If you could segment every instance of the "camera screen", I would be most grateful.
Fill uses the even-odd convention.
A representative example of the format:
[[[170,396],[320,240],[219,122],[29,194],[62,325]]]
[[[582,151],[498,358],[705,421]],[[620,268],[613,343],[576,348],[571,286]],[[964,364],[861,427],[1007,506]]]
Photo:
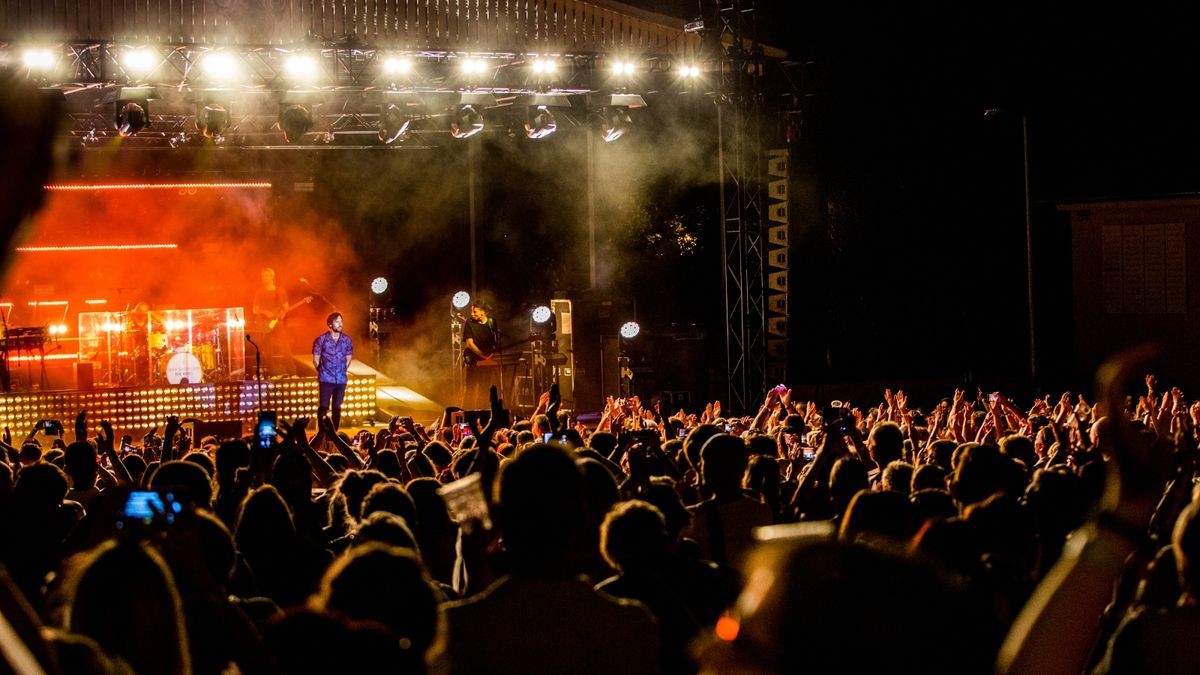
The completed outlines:
[[[151,522],[156,515],[166,511],[162,498],[156,491],[132,491],[127,500],[122,514],[125,519],[147,523]]]
[[[267,418],[259,420],[257,427],[256,437],[260,447],[267,448],[271,447],[274,442],[276,434],[276,428],[274,419]]]

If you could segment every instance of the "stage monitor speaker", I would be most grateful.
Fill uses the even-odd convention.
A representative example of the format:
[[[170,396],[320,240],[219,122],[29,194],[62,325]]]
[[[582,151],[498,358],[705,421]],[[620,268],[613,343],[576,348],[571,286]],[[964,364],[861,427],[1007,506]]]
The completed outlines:
[[[74,389],[88,392],[94,388],[94,364],[91,362],[77,362],[72,364],[73,369]]]

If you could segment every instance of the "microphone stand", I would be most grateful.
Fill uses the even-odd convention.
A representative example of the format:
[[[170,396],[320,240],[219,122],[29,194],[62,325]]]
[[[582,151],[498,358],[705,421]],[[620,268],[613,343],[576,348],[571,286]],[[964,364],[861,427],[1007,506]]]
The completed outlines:
[[[245,340],[255,348],[255,372],[257,383],[258,410],[259,414],[263,411],[262,394],[261,359],[260,348],[252,339],[249,333],[245,333]]]

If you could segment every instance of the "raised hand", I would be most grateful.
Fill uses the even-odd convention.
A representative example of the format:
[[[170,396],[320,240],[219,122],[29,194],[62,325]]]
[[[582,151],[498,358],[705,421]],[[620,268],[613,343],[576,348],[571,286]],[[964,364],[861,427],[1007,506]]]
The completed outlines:
[[[903,411],[907,410],[908,398],[902,390],[898,390],[895,396],[895,403],[899,410]]]
[[[86,409],[82,409],[76,417],[73,428],[75,441],[87,440],[87,413]]]

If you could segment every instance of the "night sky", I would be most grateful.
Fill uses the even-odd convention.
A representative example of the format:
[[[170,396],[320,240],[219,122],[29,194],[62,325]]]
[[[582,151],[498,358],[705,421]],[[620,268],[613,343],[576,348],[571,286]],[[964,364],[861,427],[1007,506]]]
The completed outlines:
[[[1028,2],[792,3],[759,1],[763,40],[788,50],[799,80],[802,139],[793,148],[793,171],[802,201],[792,203],[792,371],[796,380],[813,383],[934,380],[1025,388],[1028,368],[1021,118],[1028,118],[1040,388],[1078,385],[1081,374],[1070,371],[1070,243],[1067,217],[1054,209],[1060,203],[1194,192],[1199,184],[1194,108],[1189,105],[1196,67],[1195,49],[1188,36],[1198,17],[1197,10],[1158,2],[1105,11],[1096,3]],[[697,16],[697,2],[660,0],[640,4],[687,19]],[[1005,112],[987,119],[982,112],[993,107]],[[772,90],[766,101],[787,106]]]

